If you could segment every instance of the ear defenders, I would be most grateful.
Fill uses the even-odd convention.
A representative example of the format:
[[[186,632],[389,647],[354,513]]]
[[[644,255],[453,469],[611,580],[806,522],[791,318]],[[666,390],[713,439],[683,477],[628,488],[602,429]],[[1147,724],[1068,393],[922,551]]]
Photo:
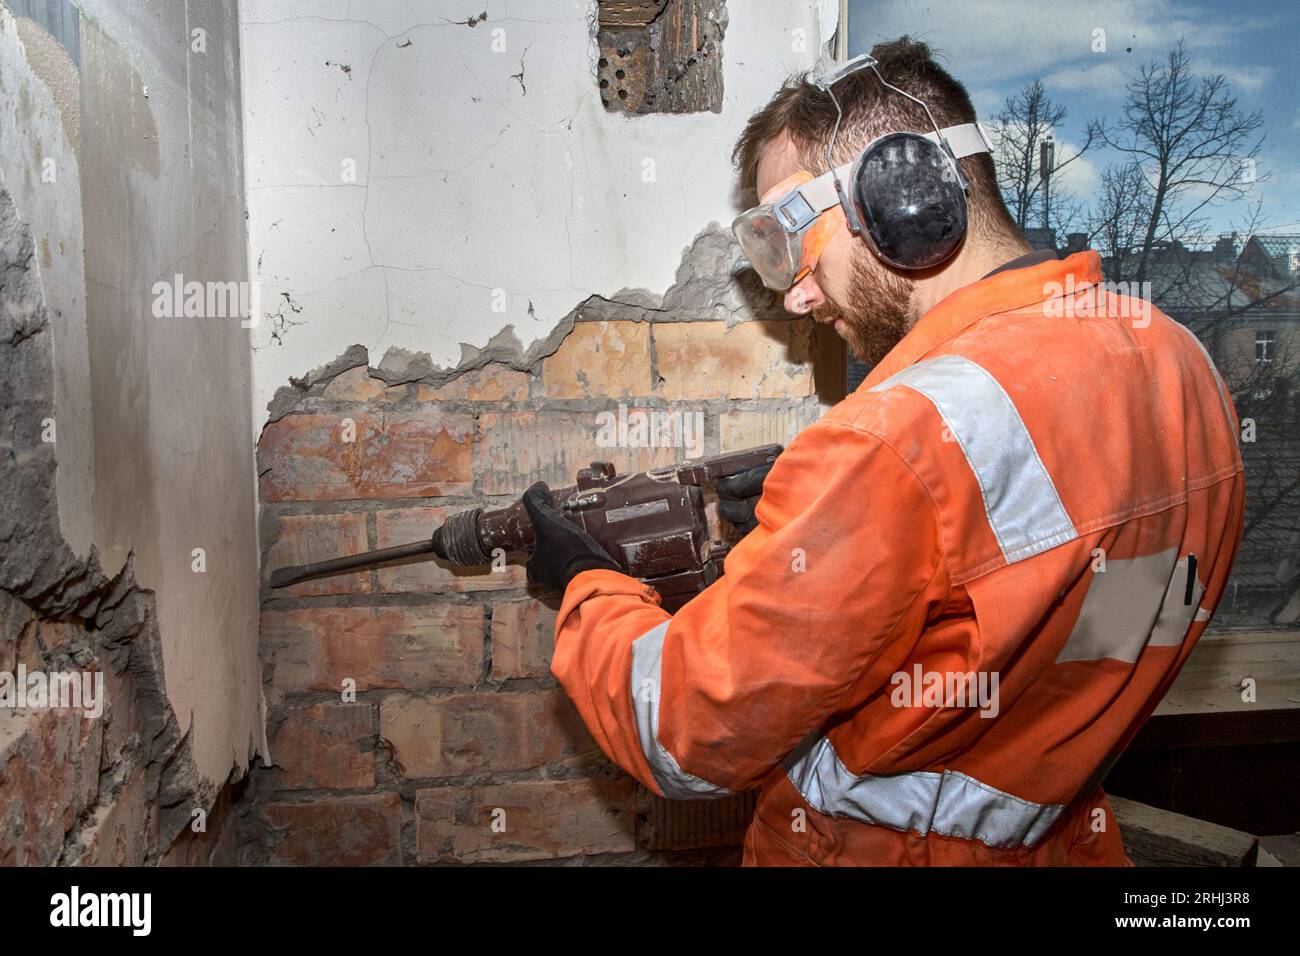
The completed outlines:
[[[780,291],[791,287],[812,269],[828,238],[827,229],[813,228],[821,215],[836,205],[842,208],[845,222],[854,235],[864,235],[877,257],[894,268],[911,271],[932,268],[952,256],[963,243],[968,226],[967,183],[956,160],[980,152],[992,152],[990,143],[977,122],[939,129],[925,102],[883,81],[872,57],[863,54],[817,78],[816,85],[831,96],[838,115],[827,148],[828,173],[814,179],[805,173],[787,180],[771,192],[775,199],[746,211],[733,222],[733,230],[747,258],[767,287]],[[866,145],[853,162],[835,168],[832,157],[843,113],[831,87],[846,75],[870,68],[881,84],[920,105],[934,128],[934,133],[895,132],[882,135]]]
[[[865,233],[876,255],[894,268],[917,271],[937,265],[949,258],[961,244],[967,231],[967,204],[965,191],[954,159],[940,146],[915,133],[897,132],[878,138],[865,149],[849,174],[850,200],[846,205],[846,218],[853,233]]]
[[[966,124],[929,133],[897,132],[886,134],[869,143],[854,160],[814,179],[807,172],[797,173],[770,190],[770,200],[739,215],[732,228],[749,262],[767,287],[779,291],[789,288],[815,267],[818,256],[841,221],[856,235],[864,235],[878,258],[900,270],[920,270],[940,264],[959,249],[967,230],[966,182],[956,160],[991,148],[978,124]]]

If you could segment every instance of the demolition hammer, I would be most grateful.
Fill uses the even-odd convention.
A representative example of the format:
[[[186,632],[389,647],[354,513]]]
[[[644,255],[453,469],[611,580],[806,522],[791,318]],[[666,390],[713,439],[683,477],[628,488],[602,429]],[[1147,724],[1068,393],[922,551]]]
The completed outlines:
[[[578,472],[575,485],[553,490],[554,498],[565,517],[591,535],[625,572],[658,590],[664,608],[673,612],[718,578],[729,543],[710,540],[703,493],[705,484],[772,463],[784,448],[776,444],[692,460],[620,477],[611,463],[597,461]],[[269,581],[274,589],[308,579],[429,553],[458,567],[485,566],[502,552],[531,552],[535,533],[521,500],[505,507],[488,510],[477,508],[452,515],[424,541],[274,570]]]

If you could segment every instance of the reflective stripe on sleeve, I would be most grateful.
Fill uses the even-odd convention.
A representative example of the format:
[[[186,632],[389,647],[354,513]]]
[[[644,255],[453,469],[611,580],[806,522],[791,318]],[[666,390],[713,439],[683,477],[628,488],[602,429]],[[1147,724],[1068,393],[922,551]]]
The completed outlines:
[[[962,451],[979,484],[989,522],[1006,562],[1013,563],[1077,538],[1077,533],[1017,409],[1001,385],[980,365],[962,356],[947,355],[913,364],[870,389],[879,392],[901,384],[918,392],[935,406]]]
[[[673,757],[658,741],[662,646],[671,621],[665,621],[633,641],[630,688],[641,749],[665,798],[679,800],[727,797],[731,792],[682,770]]]
[[[822,814],[901,831],[914,831],[925,837],[929,832],[979,841],[995,848],[1032,847],[1044,837],[1064,808],[1061,804],[1036,804],[998,790],[967,775],[952,771],[934,772],[922,771],[881,776],[855,775],[842,764],[828,737],[823,737],[792,755],[786,762],[787,775],[808,805]]]

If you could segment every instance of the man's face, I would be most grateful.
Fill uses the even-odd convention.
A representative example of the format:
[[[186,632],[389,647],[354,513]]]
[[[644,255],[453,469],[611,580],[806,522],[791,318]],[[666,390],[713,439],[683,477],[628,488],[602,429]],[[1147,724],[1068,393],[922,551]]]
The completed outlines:
[[[816,321],[832,325],[860,361],[875,365],[907,332],[912,282],[887,268],[871,253],[864,240],[854,237],[848,228],[840,228],[827,242],[814,269],[783,295],[786,311],[799,315],[811,314]],[[756,186],[760,201],[780,198],[766,195],[767,191],[802,169],[797,153],[788,136],[784,133],[764,147],[758,166]]]

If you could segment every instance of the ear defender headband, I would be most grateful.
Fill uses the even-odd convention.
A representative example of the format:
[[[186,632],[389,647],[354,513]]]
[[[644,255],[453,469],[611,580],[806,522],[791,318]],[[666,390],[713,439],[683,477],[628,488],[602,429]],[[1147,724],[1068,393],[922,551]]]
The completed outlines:
[[[823,247],[842,220],[854,235],[865,235],[876,256],[901,271],[926,269],[942,263],[958,250],[967,232],[967,183],[956,160],[979,152],[991,152],[990,142],[977,122],[939,129],[925,102],[883,81],[872,57],[863,54],[818,77],[814,83],[831,97],[838,115],[827,148],[828,173],[814,179],[806,172],[792,176],[769,192],[773,199],[745,212],[732,225],[747,258],[766,286],[778,291],[790,288],[813,268]],[[832,157],[843,113],[832,89],[835,82],[860,69],[871,69],[881,84],[920,105],[934,129],[933,133],[891,132],[868,143],[854,161],[835,168]]]

